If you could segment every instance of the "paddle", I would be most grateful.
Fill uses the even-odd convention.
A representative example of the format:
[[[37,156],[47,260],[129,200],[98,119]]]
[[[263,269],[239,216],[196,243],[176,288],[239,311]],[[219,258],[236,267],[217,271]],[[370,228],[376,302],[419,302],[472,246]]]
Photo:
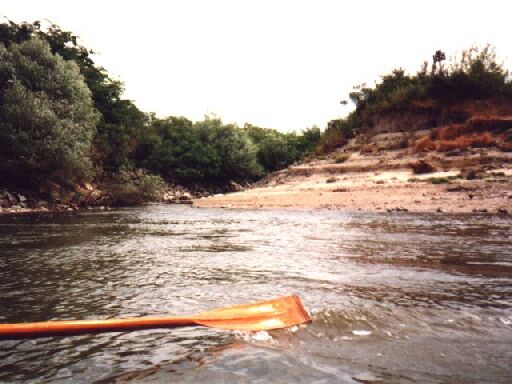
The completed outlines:
[[[94,320],[71,320],[29,323],[5,324],[0,324],[0,339],[14,339],[40,337],[59,335],[71,335],[115,331],[122,331],[197,325],[234,330],[258,331],[285,328],[311,321],[298,296],[294,295],[266,301],[262,301],[250,304],[239,305],[207,311],[191,316],[167,317],[149,317],[122,319]]]

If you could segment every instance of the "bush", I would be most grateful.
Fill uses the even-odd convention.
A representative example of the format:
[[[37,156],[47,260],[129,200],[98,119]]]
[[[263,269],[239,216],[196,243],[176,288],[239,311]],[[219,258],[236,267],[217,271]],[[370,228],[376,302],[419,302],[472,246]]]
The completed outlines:
[[[133,183],[124,183],[122,184],[112,184],[107,187],[107,192],[109,196],[109,201],[110,205],[117,207],[142,205],[146,200],[146,199],[138,186]]]
[[[165,191],[167,185],[163,179],[158,175],[144,175],[136,183],[144,198],[151,200],[156,200],[160,199],[162,195]]]
[[[0,42],[0,176],[7,183],[32,184],[32,188],[44,181],[56,181],[60,183],[70,183],[88,178],[93,170],[89,155],[98,116],[94,109],[90,92],[76,64],[51,53],[49,45],[38,38],[33,38],[20,44],[11,44],[8,49]]]
[[[257,155],[260,163],[267,171],[273,171],[285,168],[296,160],[298,154],[292,150],[284,138],[277,136],[268,136],[260,142]]]
[[[498,62],[493,48],[488,46],[482,49],[472,48],[464,51],[459,59],[444,66],[433,65],[430,73],[426,62],[416,75],[407,75],[403,69],[395,69],[389,74],[381,77],[381,81],[371,88],[364,85],[356,86],[349,96],[357,108],[345,118],[331,121],[320,142],[318,153],[327,153],[345,144],[347,139],[359,131],[371,127],[376,116],[391,112],[398,112],[428,104],[432,108],[449,103],[467,100],[496,99],[512,99],[512,84],[507,70]],[[484,126],[493,131],[501,131],[511,127],[512,120],[491,121],[482,118],[465,126],[453,125],[434,132],[430,140],[453,140],[464,134],[481,131]],[[416,151],[432,150],[432,143],[426,139],[416,143]],[[455,145],[452,143],[446,143],[446,147]],[[459,116],[456,121],[465,121]]]
[[[337,164],[343,163],[345,162],[350,158],[350,154],[343,153],[337,152],[334,157],[334,162]]]
[[[123,178],[118,175],[118,180],[111,184],[106,186],[107,193],[110,197],[109,202],[112,206],[137,206],[149,201],[156,201],[160,200],[166,188],[166,184],[160,176],[156,175],[144,175],[135,179],[128,177]]]
[[[444,177],[436,177],[438,178],[433,178],[429,179],[430,183],[435,185],[444,184],[448,184],[451,182],[450,178]]]

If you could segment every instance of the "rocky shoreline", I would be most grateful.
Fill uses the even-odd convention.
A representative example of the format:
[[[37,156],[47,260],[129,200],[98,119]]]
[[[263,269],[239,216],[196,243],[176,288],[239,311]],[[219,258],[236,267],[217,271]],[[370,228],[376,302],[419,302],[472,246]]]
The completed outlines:
[[[48,213],[90,211],[107,211],[120,206],[111,204],[112,198],[106,188],[99,185],[87,184],[81,186],[75,186],[75,191],[62,191],[58,186],[54,186],[52,193],[36,193],[28,191],[21,191],[0,188],[0,215],[10,215],[40,213]],[[168,184],[162,192],[149,202],[160,202],[168,204],[179,204],[192,205],[194,200],[230,192],[239,192],[251,188],[249,184],[243,185],[231,182],[224,186],[195,186],[187,187],[176,184]],[[42,196],[51,196],[46,198]]]

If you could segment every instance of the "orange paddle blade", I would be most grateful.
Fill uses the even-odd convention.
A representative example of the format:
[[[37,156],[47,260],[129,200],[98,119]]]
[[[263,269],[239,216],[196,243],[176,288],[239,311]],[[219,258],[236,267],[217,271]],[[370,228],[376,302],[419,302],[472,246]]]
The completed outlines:
[[[311,321],[298,296],[293,295],[267,301],[263,301],[251,304],[239,305],[204,312],[194,316],[170,317],[149,317],[126,319],[88,320],[71,320],[29,323],[7,324],[0,324],[0,338],[18,338],[39,337],[57,335],[68,335],[115,331],[124,331],[157,328],[164,328],[195,325],[200,325],[225,329],[254,331],[284,328],[306,323]]]
[[[195,323],[211,327],[235,330],[240,330],[255,331],[285,328],[309,322],[311,321],[298,296],[293,295],[276,299],[249,304],[241,305],[218,309],[201,313],[194,317]]]

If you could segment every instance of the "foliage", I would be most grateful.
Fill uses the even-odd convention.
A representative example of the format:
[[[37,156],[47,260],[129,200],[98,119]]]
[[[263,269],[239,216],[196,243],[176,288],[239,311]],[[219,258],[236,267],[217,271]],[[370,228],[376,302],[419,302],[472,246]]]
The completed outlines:
[[[261,128],[247,123],[244,127],[245,132],[256,146],[257,150],[257,159],[266,172],[273,171],[284,168],[296,161],[302,158],[308,153],[314,150],[321,137],[320,129],[316,126],[303,130],[300,134],[292,133],[282,133],[272,129]]]
[[[91,172],[90,149],[98,117],[94,109],[91,94],[76,64],[52,53],[48,44],[39,38],[33,38],[24,42],[11,44],[7,47],[0,42],[0,174],[6,183],[36,183],[42,180],[56,180],[62,182],[71,182],[86,178]]]
[[[150,174],[145,174],[134,177],[132,173],[121,172],[113,176],[109,183],[103,186],[109,197],[108,201],[110,205],[117,206],[125,206],[140,205],[148,201],[162,200],[161,199],[167,187],[167,185],[163,179],[158,175]]]
[[[39,21],[17,24],[9,20],[8,22],[0,24],[0,41],[6,46],[27,41],[35,37],[45,41],[49,44],[52,52],[61,56],[64,60],[76,63],[92,95],[94,106],[100,114],[100,119],[97,125],[97,134],[94,139],[95,143],[94,160],[110,171],[117,171],[125,167],[133,165],[133,152],[136,146],[139,133],[147,126],[147,116],[136,107],[131,101],[122,99],[123,85],[120,81],[111,79],[105,69],[100,67],[96,66],[91,56],[94,52],[79,44],[79,37],[70,32],[64,31],[58,26],[52,23],[44,29]]]
[[[355,87],[349,95],[350,100],[354,103],[356,108],[347,118],[334,120],[329,123],[317,149],[318,153],[327,153],[342,145],[355,134],[364,132],[365,127],[371,126],[373,116],[382,113],[394,111],[400,111],[411,107],[414,103],[429,102],[441,105],[468,100],[477,100],[497,98],[512,98],[512,83],[508,72],[497,60],[494,48],[489,45],[481,49],[474,47],[462,52],[459,58],[453,57],[447,65],[440,64],[445,58],[444,52],[439,51],[434,54],[434,61],[429,72],[427,61],[415,75],[408,75],[402,68],[394,69],[391,73],[381,77],[381,81],[371,88],[364,84]]]
[[[195,123],[181,117],[156,118],[153,114],[142,113],[131,101],[122,99],[123,83],[111,78],[106,70],[94,64],[92,51],[81,45],[78,36],[51,23],[43,25],[39,22],[17,24],[11,21],[0,23],[0,99],[1,117],[0,170],[4,178],[21,170],[42,178],[52,177],[60,180],[78,181],[95,171],[97,176],[114,177],[136,166],[145,168],[167,179],[188,183],[222,183],[255,180],[267,172],[283,168],[296,161],[315,148],[321,136],[319,127],[309,128],[300,133],[282,133],[249,125],[242,128],[232,124],[225,124],[214,116]],[[151,195],[147,190],[158,190],[159,181],[152,177],[138,184],[130,181],[111,183],[112,194],[119,205],[138,201]]]
[[[213,179],[219,174],[220,166],[219,156],[214,147],[206,140],[201,140],[199,132],[188,119],[181,117],[170,117],[165,119],[154,119],[150,128],[145,131],[136,150],[136,162],[141,166],[158,173],[169,179],[181,182],[188,182]]]
[[[202,121],[197,122],[194,126],[198,131],[200,139],[205,143],[209,143],[214,149],[219,159],[219,172],[216,179],[220,181],[237,180],[253,180],[263,175],[261,167],[257,162],[256,153],[256,147],[242,129],[232,124],[222,124],[221,119],[207,117]]]
[[[160,198],[164,192],[167,186],[164,180],[158,175],[145,175],[140,177],[136,184],[137,184],[144,198],[151,200],[155,200]]]
[[[320,135],[320,130],[316,127],[305,130],[299,135],[292,133],[281,133],[275,130],[261,128],[248,124],[241,128],[233,124],[224,124],[219,118],[206,116],[204,120],[194,123],[183,117],[170,117],[163,119],[152,119],[149,127],[141,135],[135,153],[136,164],[159,174],[170,180],[185,183],[225,183],[232,180],[240,182],[254,180],[260,177],[266,172],[284,168],[301,157],[314,147]]]
[[[340,164],[345,162],[349,159],[351,155],[348,153],[343,153],[337,152],[334,157],[334,161],[336,164]]]

